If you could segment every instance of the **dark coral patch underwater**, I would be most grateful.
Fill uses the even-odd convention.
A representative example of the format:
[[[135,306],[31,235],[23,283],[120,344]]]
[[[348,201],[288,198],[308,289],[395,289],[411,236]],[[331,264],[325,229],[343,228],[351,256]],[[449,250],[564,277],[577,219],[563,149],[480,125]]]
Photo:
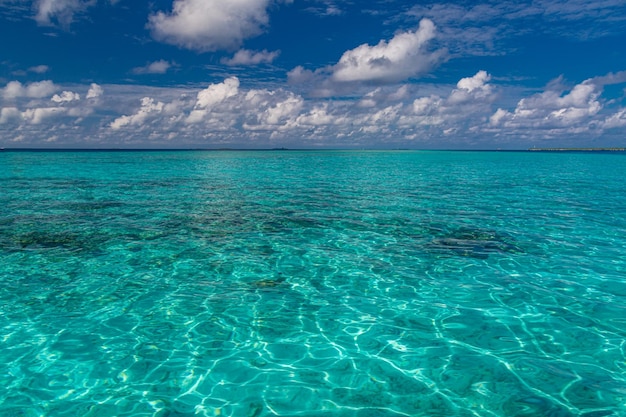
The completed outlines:
[[[519,254],[525,252],[517,242],[513,236],[493,230],[469,227],[459,227],[459,228],[437,232],[434,239],[426,245],[428,250],[437,253],[481,259],[486,259],[492,254],[500,253]]]

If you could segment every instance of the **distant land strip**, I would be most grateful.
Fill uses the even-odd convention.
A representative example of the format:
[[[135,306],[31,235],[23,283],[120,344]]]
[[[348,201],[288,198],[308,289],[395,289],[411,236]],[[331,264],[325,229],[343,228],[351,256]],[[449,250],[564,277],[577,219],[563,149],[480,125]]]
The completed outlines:
[[[606,148],[530,148],[529,151],[548,152],[622,152],[626,151],[626,148],[622,147],[610,147]]]

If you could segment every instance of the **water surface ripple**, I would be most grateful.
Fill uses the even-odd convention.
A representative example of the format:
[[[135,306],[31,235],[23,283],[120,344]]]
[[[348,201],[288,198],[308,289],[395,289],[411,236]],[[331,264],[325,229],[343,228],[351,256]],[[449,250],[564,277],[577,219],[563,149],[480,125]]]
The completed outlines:
[[[626,182],[625,155],[473,152],[403,152],[312,151],[240,152],[0,152],[0,387],[0,416],[378,416],[579,416],[626,416]]]

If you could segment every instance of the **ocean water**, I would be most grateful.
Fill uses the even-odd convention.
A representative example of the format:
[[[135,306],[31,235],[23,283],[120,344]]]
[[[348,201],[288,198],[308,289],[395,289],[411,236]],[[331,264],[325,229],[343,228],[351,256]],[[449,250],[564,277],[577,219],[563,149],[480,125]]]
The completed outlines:
[[[235,417],[294,416],[508,416],[626,416],[626,154],[505,152],[262,151],[252,152],[5,152],[0,158],[0,416],[231,416]]]

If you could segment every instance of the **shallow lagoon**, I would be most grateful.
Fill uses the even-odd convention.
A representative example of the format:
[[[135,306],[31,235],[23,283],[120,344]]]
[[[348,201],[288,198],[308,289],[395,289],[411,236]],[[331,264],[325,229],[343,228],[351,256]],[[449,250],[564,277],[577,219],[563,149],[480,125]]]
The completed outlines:
[[[212,152],[0,152],[0,327],[1,331],[0,416],[537,416],[618,416],[626,414],[626,182],[625,154],[494,152],[219,151]]]

